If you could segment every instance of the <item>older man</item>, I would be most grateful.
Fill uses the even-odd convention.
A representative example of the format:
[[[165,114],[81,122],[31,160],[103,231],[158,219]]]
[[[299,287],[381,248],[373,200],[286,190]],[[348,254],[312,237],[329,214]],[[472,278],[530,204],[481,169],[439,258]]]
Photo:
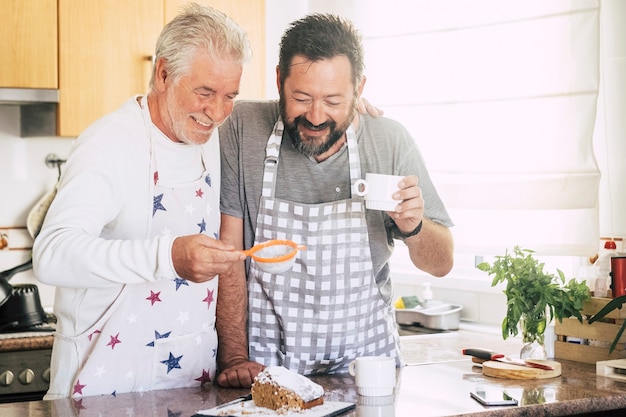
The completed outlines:
[[[50,388],[46,398],[94,395],[193,386],[212,381],[216,376],[218,343],[215,329],[218,279],[212,279],[245,257],[219,241],[220,152],[217,129],[231,113],[239,88],[243,62],[250,56],[249,43],[243,30],[225,15],[215,10],[193,4],[164,27],[156,46],[156,61],[148,95],[132,97],[121,108],[97,121],[80,135],[68,159],[58,192],[34,246],[34,271],[42,282],[57,286],[54,310],[59,322],[52,357]]]

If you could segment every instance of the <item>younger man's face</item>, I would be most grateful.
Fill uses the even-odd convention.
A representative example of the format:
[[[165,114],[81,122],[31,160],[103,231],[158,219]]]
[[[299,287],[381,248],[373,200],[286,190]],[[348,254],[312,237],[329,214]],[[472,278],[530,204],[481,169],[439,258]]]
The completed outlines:
[[[340,55],[327,60],[311,61],[302,56],[298,55],[293,58],[289,76],[285,79],[280,94],[281,115],[286,129],[294,144],[302,153],[313,157],[323,154],[342,138],[356,114],[356,98],[353,82],[350,62],[346,56]]]

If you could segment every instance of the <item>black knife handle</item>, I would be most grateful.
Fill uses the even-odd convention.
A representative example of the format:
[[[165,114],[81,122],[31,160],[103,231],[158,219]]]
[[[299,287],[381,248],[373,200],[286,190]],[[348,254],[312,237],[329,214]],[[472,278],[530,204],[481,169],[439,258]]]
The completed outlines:
[[[463,354],[486,360],[494,360],[501,357],[505,355],[490,350],[478,348],[467,348],[462,350]]]

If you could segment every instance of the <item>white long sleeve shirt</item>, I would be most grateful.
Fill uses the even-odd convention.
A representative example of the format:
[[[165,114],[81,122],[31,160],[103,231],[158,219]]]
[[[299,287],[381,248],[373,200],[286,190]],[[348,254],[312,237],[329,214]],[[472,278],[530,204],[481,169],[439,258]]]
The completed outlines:
[[[57,194],[47,214],[41,231],[33,246],[33,263],[35,275],[43,283],[57,286],[54,309],[58,321],[57,330],[60,335],[71,337],[82,333],[93,324],[114,301],[125,284],[173,278],[176,274],[171,259],[171,246],[175,236],[162,236],[148,239],[148,227],[153,205],[152,196],[151,151],[150,136],[136,97],[132,97],[118,110],[95,122],[78,138],[65,165]],[[154,145],[157,151],[160,178],[169,182],[186,181],[197,178],[203,169],[200,157],[200,146],[173,143],[149,122]],[[219,141],[217,131],[203,147],[206,161],[219,173]]]

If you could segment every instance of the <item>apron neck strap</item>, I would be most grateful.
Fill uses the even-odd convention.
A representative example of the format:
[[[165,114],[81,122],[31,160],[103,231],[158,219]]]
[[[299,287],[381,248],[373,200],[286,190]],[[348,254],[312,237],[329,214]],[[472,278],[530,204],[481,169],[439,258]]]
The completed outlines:
[[[268,139],[266,147],[266,156],[264,162],[265,167],[264,171],[262,197],[274,197],[276,185],[279,157],[284,130],[284,125],[281,117],[279,117]],[[353,185],[357,180],[361,178],[361,170],[360,161],[355,131],[351,124],[346,131],[349,164],[350,170],[350,184]]]

